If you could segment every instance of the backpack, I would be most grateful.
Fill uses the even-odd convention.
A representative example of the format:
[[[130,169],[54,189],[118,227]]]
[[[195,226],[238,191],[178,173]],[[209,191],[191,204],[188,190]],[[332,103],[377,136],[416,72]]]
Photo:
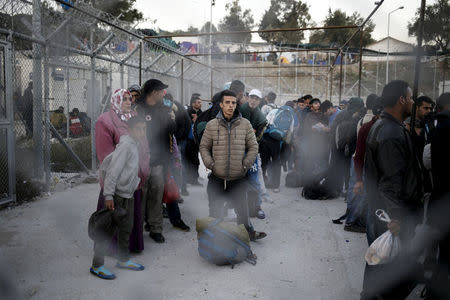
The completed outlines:
[[[268,135],[276,140],[283,141],[289,144],[291,134],[293,130],[294,119],[293,110],[290,106],[281,106],[280,108],[271,110],[268,114],[267,118],[269,125],[266,131]]]
[[[311,184],[304,187],[302,191],[302,197],[309,200],[324,200],[331,199],[336,197],[327,186],[318,182],[317,183]]]
[[[222,222],[222,219],[204,218],[206,219],[197,219],[198,245],[198,251],[200,256],[209,262],[219,266],[228,265],[233,266],[243,261],[246,261],[254,265],[256,264],[256,259],[250,247],[248,233],[243,225],[237,225],[233,223],[226,222]],[[212,220],[204,229],[200,229],[205,222],[208,222]]]
[[[357,122],[353,119],[344,121],[336,127],[336,131],[335,142],[337,150],[344,153],[346,157],[352,156],[356,149],[357,129]]]

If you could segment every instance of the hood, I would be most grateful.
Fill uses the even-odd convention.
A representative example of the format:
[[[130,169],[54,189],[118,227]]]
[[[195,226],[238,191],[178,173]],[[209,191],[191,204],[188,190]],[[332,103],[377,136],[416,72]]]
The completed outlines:
[[[242,116],[239,110],[237,108],[234,112],[233,116],[230,122],[232,123],[242,118]],[[220,110],[216,117],[217,119],[221,119],[225,121],[226,122],[228,122],[225,118],[223,114],[222,109],[220,109]]]

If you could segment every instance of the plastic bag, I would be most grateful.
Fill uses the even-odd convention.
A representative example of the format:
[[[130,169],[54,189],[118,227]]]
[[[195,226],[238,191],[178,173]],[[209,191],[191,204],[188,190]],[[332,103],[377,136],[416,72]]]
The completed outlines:
[[[392,260],[395,256],[399,254],[401,250],[401,244],[400,240],[398,236],[394,236],[388,229],[387,231],[377,238],[369,247],[366,252],[365,257],[366,262],[370,265],[374,265],[383,264],[388,262]],[[376,214],[379,219],[385,222],[390,223],[391,221],[388,215],[382,210],[377,210],[375,214]]]

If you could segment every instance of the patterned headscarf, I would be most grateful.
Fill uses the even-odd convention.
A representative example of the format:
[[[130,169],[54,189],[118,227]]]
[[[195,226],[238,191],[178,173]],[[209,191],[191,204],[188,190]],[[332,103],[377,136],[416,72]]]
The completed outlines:
[[[127,113],[123,113],[122,109],[122,105],[123,101],[125,95],[128,95],[131,99],[131,94],[128,90],[124,89],[117,89],[113,94],[111,98],[111,108],[119,117],[122,121],[128,121],[132,116],[132,112]]]

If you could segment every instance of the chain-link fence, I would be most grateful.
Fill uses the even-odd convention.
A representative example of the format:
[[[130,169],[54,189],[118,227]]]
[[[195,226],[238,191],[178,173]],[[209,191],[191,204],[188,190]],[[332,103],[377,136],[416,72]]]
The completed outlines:
[[[6,116],[7,101],[14,105],[12,127],[15,144],[13,150],[6,150],[7,128],[0,128],[0,195],[11,195],[8,159],[15,156],[14,169],[16,173],[41,182],[47,190],[51,185],[55,174],[87,172],[97,168],[94,131],[95,123],[99,115],[107,110],[112,91],[135,84],[141,84],[151,78],[157,78],[169,85],[168,92],[185,105],[193,92],[200,93],[207,100],[211,94],[219,90],[229,78],[222,71],[212,70],[208,65],[191,58],[186,58],[178,49],[157,40],[145,40],[143,35],[128,24],[92,7],[87,1],[77,1],[75,6],[55,1],[0,0],[0,40],[8,44],[11,50],[9,70],[5,66],[4,61],[0,62],[1,74],[11,73],[11,97],[7,99],[5,85],[1,86],[3,92],[0,96],[0,114]]]

